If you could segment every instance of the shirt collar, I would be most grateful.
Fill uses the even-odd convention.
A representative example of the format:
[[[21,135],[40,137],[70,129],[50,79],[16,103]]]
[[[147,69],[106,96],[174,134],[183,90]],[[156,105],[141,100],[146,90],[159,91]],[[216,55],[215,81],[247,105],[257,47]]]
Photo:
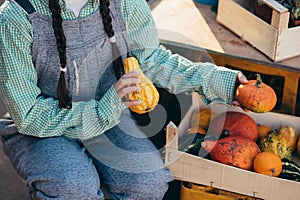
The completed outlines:
[[[101,0],[88,0],[88,4],[92,4],[93,7],[97,6],[101,3],[99,1]],[[59,0],[59,4],[60,4],[62,10],[65,11],[66,11],[66,4],[65,0]]]

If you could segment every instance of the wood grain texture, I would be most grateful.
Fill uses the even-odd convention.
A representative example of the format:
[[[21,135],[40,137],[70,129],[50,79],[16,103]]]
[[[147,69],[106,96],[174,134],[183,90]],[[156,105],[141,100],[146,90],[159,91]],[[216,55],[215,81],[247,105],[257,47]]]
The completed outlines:
[[[159,37],[162,39],[166,39],[180,42],[210,49],[214,49],[220,52],[224,52],[220,44],[211,29],[208,25],[205,18],[199,10],[196,4],[193,0],[161,0],[156,2],[156,6],[152,7],[152,14],[158,29]]]

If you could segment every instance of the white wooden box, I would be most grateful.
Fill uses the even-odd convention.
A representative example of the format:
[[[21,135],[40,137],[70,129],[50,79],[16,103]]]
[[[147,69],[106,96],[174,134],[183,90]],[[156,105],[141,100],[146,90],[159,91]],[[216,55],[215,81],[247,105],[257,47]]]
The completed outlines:
[[[300,41],[298,38],[300,34],[300,26],[296,27],[288,28],[289,18],[289,13],[287,9],[274,0],[262,0],[266,5],[272,9],[272,16],[271,23],[269,24],[258,17],[242,5],[251,4],[251,0],[240,0],[236,1],[230,0],[219,0],[217,16],[217,22],[218,22],[226,27],[266,55],[273,61],[280,61],[300,55]]]

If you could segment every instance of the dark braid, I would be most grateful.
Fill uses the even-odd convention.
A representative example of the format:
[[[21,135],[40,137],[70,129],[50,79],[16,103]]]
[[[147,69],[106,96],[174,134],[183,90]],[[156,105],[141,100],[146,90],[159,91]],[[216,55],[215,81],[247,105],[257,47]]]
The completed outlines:
[[[102,18],[104,29],[109,38],[115,36],[114,31],[112,25],[112,18],[110,14],[110,8],[109,10],[110,1],[108,0],[100,0],[100,4],[99,7]],[[110,41],[112,46],[113,64],[115,72],[115,75],[118,81],[120,78],[124,72],[123,65],[122,57],[120,52],[117,46],[115,41]]]
[[[100,4],[99,6],[101,14],[104,27],[104,29],[108,36],[110,37],[114,36],[114,31],[112,25],[112,17],[110,15],[110,11],[109,7],[110,5],[110,1],[108,0],[100,0]]]
[[[66,67],[66,40],[62,25],[61,8],[59,2],[59,0],[49,0],[49,8],[52,14],[52,25],[54,32],[56,40],[58,52],[59,52],[60,65],[61,69],[59,80],[57,88],[57,93],[59,101],[59,107],[62,108],[66,108],[70,109],[72,107],[71,100],[69,96],[69,92],[66,85],[65,75]]]
[[[61,8],[58,0],[49,0],[49,8],[52,14],[52,25],[56,39],[57,47],[59,54],[61,69],[57,91],[59,102],[59,108],[66,108],[70,109],[72,107],[71,100],[70,95],[69,97],[69,92],[66,86],[65,74],[66,68],[66,40],[62,25]],[[109,38],[114,37],[114,31],[112,25],[112,18],[110,15],[110,11],[109,7],[110,3],[109,0],[100,0],[99,8],[102,18],[104,29],[107,34]],[[122,57],[120,52],[117,46],[115,41],[110,41],[112,46],[113,62],[116,78],[119,79],[122,75],[124,73]]]

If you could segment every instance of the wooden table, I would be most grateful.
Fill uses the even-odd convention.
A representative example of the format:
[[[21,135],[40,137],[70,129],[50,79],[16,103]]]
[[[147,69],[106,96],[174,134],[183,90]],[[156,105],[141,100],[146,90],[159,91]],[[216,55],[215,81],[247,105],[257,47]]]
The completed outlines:
[[[182,42],[207,49],[232,55],[261,60],[266,62],[275,63],[248,43],[220,24],[216,20],[216,12],[212,11],[211,6],[197,3],[192,0],[150,0],[149,5],[152,11],[153,16],[157,26],[160,31],[160,37],[163,39],[173,40],[178,42]],[[296,70],[300,70],[300,56],[299,56],[279,62],[277,64],[287,65],[296,69]],[[171,36],[166,34],[172,32]],[[167,29],[170,32],[166,32]]]

